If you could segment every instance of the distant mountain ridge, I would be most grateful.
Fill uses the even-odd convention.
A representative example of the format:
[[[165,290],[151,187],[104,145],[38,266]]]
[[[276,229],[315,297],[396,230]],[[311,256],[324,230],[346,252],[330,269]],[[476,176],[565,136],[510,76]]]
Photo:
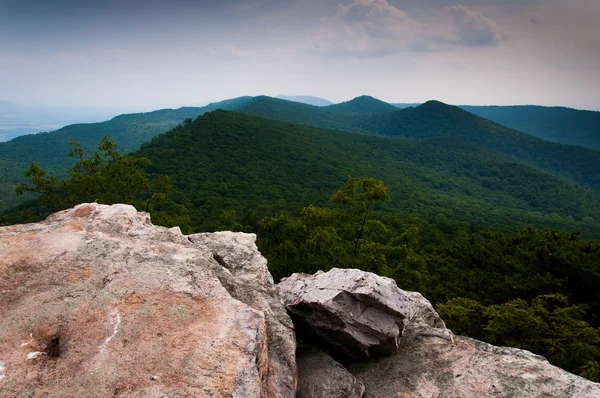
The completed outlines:
[[[600,150],[600,112],[580,110],[563,107],[548,107],[528,105],[524,106],[471,106],[465,105],[460,108],[513,129],[527,133],[549,141],[585,147],[596,150]]]
[[[302,103],[315,106],[326,106],[333,105],[334,103],[326,99],[318,97],[312,96],[298,96],[280,95],[275,98]]]

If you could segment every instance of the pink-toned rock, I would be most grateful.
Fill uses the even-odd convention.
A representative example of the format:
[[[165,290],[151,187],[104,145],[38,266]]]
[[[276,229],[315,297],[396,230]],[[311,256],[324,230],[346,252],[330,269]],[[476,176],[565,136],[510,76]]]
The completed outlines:
[[[218,235],[219,247],[228,239],[227,253],[216,254],[209,234],[199,239],[185,237],[176,229],[168,229],[152,225],[149,216],[125,205],[84,204],[50,216],[45,222],[0,228],[0,396],[103,397],[176,397],[189,396],[212,397],[294,397],[296,384],[293,330],[266,269],[264,260],[257,252],[252,234]],[[237,291],[256,289],[257,293],[249,298]],[[244,265],[237,264],[235,258],[244,258]]]
[[[473,398],[512,398],[516,397],[531,398],[553,397],[562,398],[591,398],[600,397],[600,385],[572,374],[548,363],[544,358],[523,350],[495,346],[472,339],[459,336],[454,337],[454,343],[450,343],[439,335],[439,330],[428,325],[415,322],[407,325],[398,352],[391,356],[378,358],[366,361],[356,361],[348,366],[349,371],[366,386],[364,398],[386,398],[391,397],[414,398]]]
[[[297,354],[298,372],[298,379],[297,398],[361,398],[365,390],[363,383],[358,380],[351,374],[339,363],[323,352],[311,350],[302,350]]]

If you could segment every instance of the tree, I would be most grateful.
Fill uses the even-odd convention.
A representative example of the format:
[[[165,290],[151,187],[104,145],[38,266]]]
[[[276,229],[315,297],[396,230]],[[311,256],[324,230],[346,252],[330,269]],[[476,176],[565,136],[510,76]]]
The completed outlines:
[[[30,184],[26,183],[18,184],[16,191],[18,195],[27,192],[39,193],[41,202],[60,208],[68,207],[78,203],[94,201],[100,203],[110,204],[115,203],[126,203],[133,204],[136,198],[148,193],[149,183],[144,168],[151,163],[147,158],[138,158],[127,156],[121,156],[117,150],[118,146],[106,135],[98,145],[98,150],[89,157],[85,157],[85,153],[78,141],[71,141],[72,148],[67,155],[77,160],[68,172],[70,177],[65,179],[59,179],[53,176],[48,176],[46,171],[41,168],[38,162],[33,162],[24,175],[30,179]]]
[[[371,178],[359,179],[348,176],[348,179],[344,187],[333,194],[331,200],[333,204],[344,208],[345,226],[343,232],[344,237],[352,240],[353,244],[353,254],[356,258],[358,254],[360,243],[364,236],[370,210],[372,205],[377,202],[382,202],[390,199],[387,191],[387,187],[383,182]]]
[[[26,192],[38,193],[41,203],[51,206],[42,217],[53,211],[67,208],[82,202],[95,202],[105,204],[124,203],[133,205],[140,210],[150,212],[155,224],[169,227],[178,226],[186,233],[192,233],[190,214],[184,205],[175,203],[167,197],[172,189],[171,179],[167,176],[161,176],[150,182],[144,169],[151,164],[147,158],[119,155],[118,146],[106,135],[98,145],[98,150],[88,157],[77,141],[71,141],[72,148],[67,155],[77,160],[68,172],[69,178],[61,179],[48,175],[37,162],[32,163],[25,175],[31,181],[17,185],[17,193],[22,194]]]

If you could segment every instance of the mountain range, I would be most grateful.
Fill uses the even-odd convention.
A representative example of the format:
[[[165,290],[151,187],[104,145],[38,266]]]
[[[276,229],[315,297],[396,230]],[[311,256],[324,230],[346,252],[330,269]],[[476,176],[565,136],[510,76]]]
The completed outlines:
[[[582,231],[590,236],[598,234],[600,207],[600,152],[581,147],[554,143],[503,126],[456,107],[434,101],[403,109],[368,96],[362,96],[340,104],[317,106],[263,96],[237,98],[197,108],[185,108],[119,116],[101,123],[71,125],[55,132],[25,136],[0,144],[0,211],[20,202],[12,191],[31,161],[37,161],[52,174],[64,175],[73,161],[65,156],[70,140],[79,140],[84,150],[91,152],[103,136],[110,135],[124,154],[142,147],[135,155],[149,157],[153,164],[149,170],[153,175],[168,174],[173,178],[177,194],[201,226],[209,228],[212,210],[236,209],[250,220],[267,211],[290,210],[313,203],[326,204],[328,194],[348,175],[379,178],[389,184],[397,199],[387,210],[427,215],[441,214],[450,218],[491,225],[524,225],[549,226]],[[185,119],[193,119],[218,109],[235,112],[218,111],[181,125]]]

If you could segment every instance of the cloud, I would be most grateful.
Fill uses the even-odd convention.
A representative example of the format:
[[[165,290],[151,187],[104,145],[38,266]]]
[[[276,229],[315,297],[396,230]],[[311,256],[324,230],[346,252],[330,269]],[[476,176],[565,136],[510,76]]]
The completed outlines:
[[[339,4],[334,16],[321,19],[321,25],[312,38],[316,48],[323,54],[366,57],[385,55],[404,52],[445,51],[461,46],[485,46],[494,45],[504,37],[495,22],[480,13],[473,11],[462,5],[427,9],[427,15],[420,14],[420,19],[414,18],[401,9],[392,5],[386,0],[355,0],[350,5]]]
[[[366,56],[390,53],[414,49],[420,44],[420,28],[418,23],[412,19],[403,11],[391,5],[385,0],[356,0],[351,4],[347,6],[339,4],[335,15],[330,18],[323,18],[321,26],[313,37],[319,50],[324,53]]]
[[[472,11],[461,4],[454,6],[446,7],[446,10],[453,19],[457,29],[460,43],[469,46],[485,46],[495,44],[502,39],[499,29],[494,21],[491,20],[480,13]]]

